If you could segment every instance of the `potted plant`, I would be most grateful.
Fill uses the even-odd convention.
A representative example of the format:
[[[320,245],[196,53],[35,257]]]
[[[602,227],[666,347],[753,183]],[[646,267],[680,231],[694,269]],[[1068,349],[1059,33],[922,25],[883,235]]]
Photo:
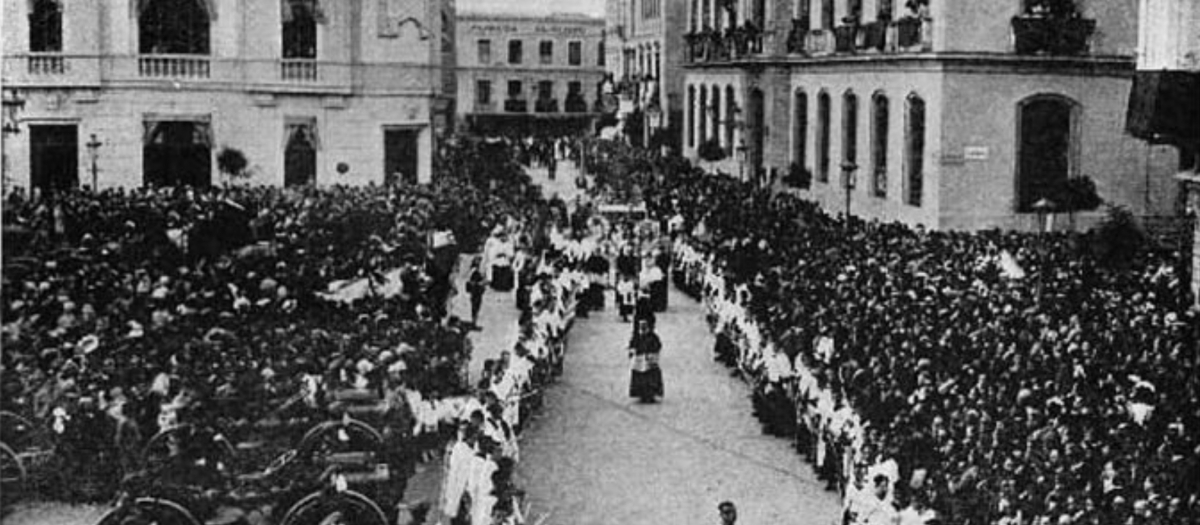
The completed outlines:
[[[726,158],[726,152],[720,145],[719,140],[715,137],[711,137],[700,144],[698,148],[697,153],[700,159],[711,164],[722,160]]]
[[[224,147],[218,152],[217,159],[216,158],[219,171],[226,175],[228,180],[247,178],[249,175],[247,168],[249,164],[247,159],[243,152],[235,148],[228,147]]]
[[[1019,54],[1028,55],[1043,53],[1054,55],[1074,55],[1086,52],[1088,41],[1095,30],[1095,20],[1082,18],[1075,0],[1030,0],[1026,5],[1026,12],[1012,19],[1015,52]]]

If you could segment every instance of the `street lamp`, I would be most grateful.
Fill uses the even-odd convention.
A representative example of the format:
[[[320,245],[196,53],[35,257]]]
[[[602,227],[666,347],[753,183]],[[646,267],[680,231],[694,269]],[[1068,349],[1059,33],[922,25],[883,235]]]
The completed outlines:
[[[92,192],[98,192],[98,170],[97,163],[99,152],[99,148],[104,144],[98,140],[96,134],[90,134],[90,140],[85,145],[88,150],[91,162],[92,188]]]
[[[1056,204],[1051,200],[1043,197],[1030,206],[1037,215],[1039,221],[1038,236],[1038,252],[1039,266],[1037,288],[1037,297],[1040,303],[1043,296],[1045,284],[1047,246],[1046,235],[1049,230],[1049,223],[1048,218],[1054,211]]]
[[[848,223],[850,218],[852,193],[856,186],[856,172],[858,168],[857,164],[850,160],[846,160],[840,165],[843,172],[843,183],[845,191],[845,215]]]

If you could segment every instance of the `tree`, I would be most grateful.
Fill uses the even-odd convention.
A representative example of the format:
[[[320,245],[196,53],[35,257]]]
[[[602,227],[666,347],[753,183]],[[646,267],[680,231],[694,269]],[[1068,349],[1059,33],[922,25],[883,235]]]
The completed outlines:
[[[1074,217],[1076,212],[1096,210],[1103,203],[1103,199],[1099,196],[1094,182],[1089,176],[1080,176],[1066,179],[1055,184],[1049,188],[1047,197],[1056,203],[1058,211],[1068,213],[1069,219],[1072,229],[1074,229]]]
[[[721,147],[717,138],[713,137],[701,143],[697,152],[700,159],[710,163],[718,162],[726,158],[726,151]]]
[[[218,169],[225,174],[231,179],[243,178],[249,175],[246,169],[249,163],[246,157],[240,150],[229,147],[223,147],[217,156]]]
[[[810,171],[802,166],[798,163],[794,162],[790,164],[788,174],[783,182],[787,186],[802,189],[809,189],[811,185],[812,175]]]

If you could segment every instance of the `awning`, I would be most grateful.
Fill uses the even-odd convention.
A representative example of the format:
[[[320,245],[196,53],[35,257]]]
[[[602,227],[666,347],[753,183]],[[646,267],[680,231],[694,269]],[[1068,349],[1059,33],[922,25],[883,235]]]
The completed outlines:
[[[522,113],[518,114],[466,114],[466,120],[473,132],[485,134],[556,135],[573,134],[583,132],[590,132],[598,115],[594,113]]]
[[[1158,71],[1136,71],[1127,110],[1126,129],[1131,135],[1154,143],[1183,145],[1193,147],[1200,144],[1200,72],[1162,70]]]

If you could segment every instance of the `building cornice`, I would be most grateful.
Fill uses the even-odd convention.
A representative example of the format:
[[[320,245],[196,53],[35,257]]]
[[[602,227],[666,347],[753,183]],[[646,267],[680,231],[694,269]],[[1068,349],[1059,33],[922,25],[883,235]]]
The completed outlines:
[[[692,71],[757,72],[770,68],[851,71],[912,70],[912,69],[958,73],[1039,74],[1131,77],[1136,66],[1133,56],[1034,57],[1000,53],[930,52],[928,53],[807,56],[754,57],[729,61],[693,63],[685,63],[684,68]]]
[[[603,27],[606,23],[604,18],[594,17],[587,15],[567,16],[517,14],[466,12],[459,12],[456,18],[458,22],[475,21],[498,22],[538,22],[562,24],[596,25]]]

